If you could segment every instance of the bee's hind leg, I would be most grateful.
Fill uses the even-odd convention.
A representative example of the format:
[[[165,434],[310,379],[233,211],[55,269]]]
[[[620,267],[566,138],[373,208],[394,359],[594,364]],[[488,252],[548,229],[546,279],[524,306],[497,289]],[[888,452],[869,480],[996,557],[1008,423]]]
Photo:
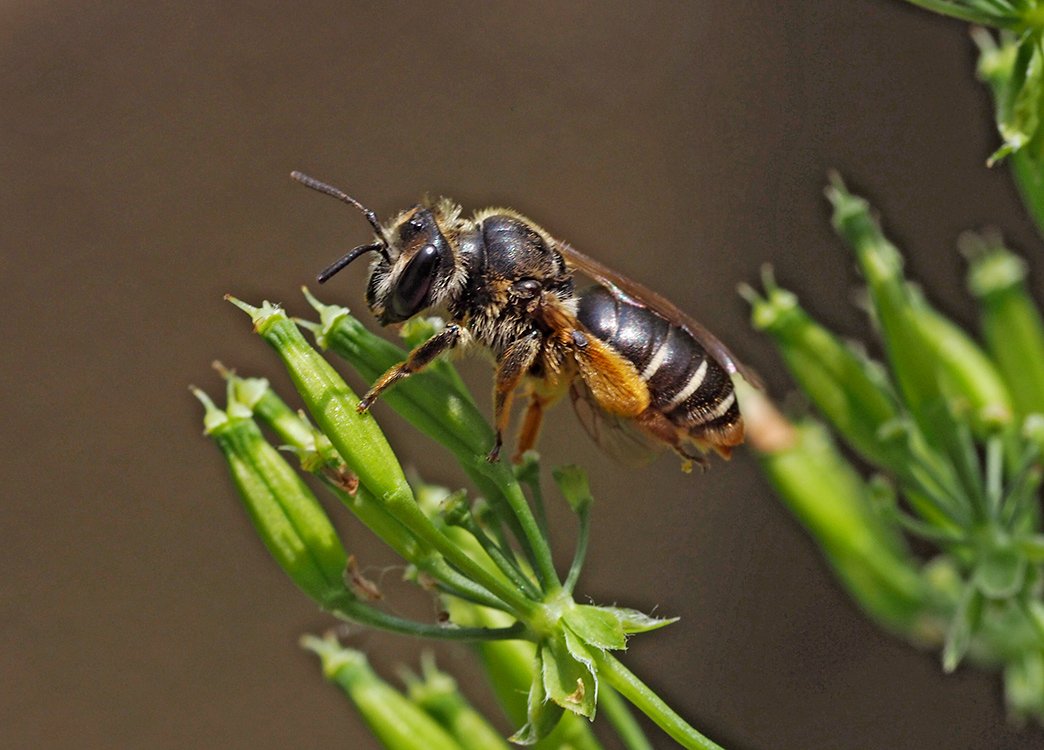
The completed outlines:
[[[710,465],[709,460],[701,454],[688,451],[683,442],[683,433],[662,412],[649,408],[634,418],[637,426],[653,437],[669,446],[682,460],[682,472],[691,473],[693,466],[698,466],[701,471],[706,471]]]

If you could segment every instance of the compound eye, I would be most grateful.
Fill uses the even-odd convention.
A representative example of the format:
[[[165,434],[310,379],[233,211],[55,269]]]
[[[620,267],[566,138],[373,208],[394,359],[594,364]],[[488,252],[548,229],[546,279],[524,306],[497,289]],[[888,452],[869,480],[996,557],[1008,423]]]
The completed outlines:
[[[411,259],[396,285],[392,295],[390,306],[394,321],[405,320],[419,311],[424,305],[428,297],[440,259],[440,253],[434,245],[425,245]]]

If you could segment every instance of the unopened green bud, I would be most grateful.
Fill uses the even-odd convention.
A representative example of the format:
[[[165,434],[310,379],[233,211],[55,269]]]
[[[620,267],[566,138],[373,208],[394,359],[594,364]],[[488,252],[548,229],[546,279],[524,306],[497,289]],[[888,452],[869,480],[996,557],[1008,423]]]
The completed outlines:
[[[789,438],[761,455],[762,466],[779,495],[822,547],[826,556],[856,600],[870,613],[889,626],[905,632],[913,627],[924,606],[925,592],[913,560],[901,552],[894,533],[883,524],[860,477],[843,459],[822,427],[808,422],[794,426]]]
[[[954,324],[934,310],[903,278],[901,253],[883,234],[866,201],[849,193],[838,177],[826,192],[834,207],[834,227],[854,250],[866,281],[892,369],[905,402],[925,434],[934,444],[948,446],[953,442],[953,426],[946,418],[946,411],[957,414],[968,413],[973,424],[982,434],[1009,420],[1012,409],[1007,389],[993,365],[975,342]]]
[[[908,458],[903,435],[886,436],[881,433],[903,419],[894,392],[880,366],[859,355],[811,317],[801,308],[795,295],[778,287],[768,272],[763,276],[766,296],[762,297],[750,287],[745,287],[744,295],[751,304],[753,325],[773,336],[791,373],[803,391],[846,441],[863,456],[879,466],[900,467]]]
[[[279,452],[269,445],[254,422],[248,418],[215,419],[212,404],[207,407],[207,434],[214,439],[225,455],[234,482],[258,534],[277,562],[298,586],[321,605],[325,607],[346,594],[342,576],[346,566],[346,554],[336,532],[316,498]]]
[[[1031,649],[1021,654],[1019,658],[1007,663],[1004,670],[1005,700],[1010,710],[1015,717],[1035,717],[1039,720],[1044,718],[1044,656],[1039,649]]]
[[[541,537],[531,510],[507,462],[489,462],[486,455],[493,444],[493,432],[467,392],[454,379],[441,376],[437,368],[428,369],[400,381],[383,393],[381,398],[410,423],[452,451],[459,462],[483,495],[493,503],[503,521],[511,525],[517,536],[524,536],[542,583],[548,587],[557,584],[547,540]],[[321,318],[335,321],[332,325],[323,327],[323,338],[331,350],[343,357],[366,378],[375,379],[391,367],[405,361],[407,354],[392,344],[371,333],[349,315],[331,312],[332,308],[309,296],[310,303],[320,311]]]
[[[508,468],[501,463],[491,464],[485,458],[494,440],[494,433],[449,362],[439,362],[397,383],[382,394],[381,399],[417,429],[450,450],[484,495],[492,499],[498,497],[504,484],[513,481]],[[367,382],[373,382],[390,368],[406,360],[408,352],[370,331],[342,307],[322,303],[310,294],[306,293],[309,302],[320,315],[321,325],[311,326],[319,344],[346,360]],[[434,329],[430,324],[418,323],[409,330],[412,341]]]
[[[237,306],[251,315],[255,329],[279,355],[313,418],[361,483],[387,510],[390,514],[420,541],[431,545],[474,582],[485,586],[502,600],[525,612],[532,608],[532,603],[502,585],[495,573],[465,555],[434,527],[418,506],[400,465],[371,414],[357,412],[359,400],[335,370],[305,340],[299,329],[279,307],[266,303],[257,308],[230,297]]]
[[[426,653],[422,658],[422,677],[418,678],[411,676],[407,678],[407,696],[436,720],[457,742],[463,750],[508,750],[508,746],[494,727],[477,711],[473,708],[458,688],[455,680],[448,674],[437,669],[430,653]]]
[[[420,430],[457,453],[485,454],[493,443],[492,431],[467,392],[442,374],[438,368],[429,368],[398,383],[382,394],[381,399]],[[315,335],[322,345],[345,359],[368,381],[374,381],[390,368],[406,360],[408,352],[371,332],[343,308],[324,304],[309,295],[309,302],[320,314],[322,325]]]
[[[951,403],[971,409],[972,423],[980,435],[995,431],[1011,421],[1013,409],[1009,392],[997,369],[975,341],[954,323],[926,305],[918,309],[917,320],[919,330],[925,341],[933,345],[928,351],[933,355],[943,390]]]
[[[341,647],[332,636],[322,639],[307,635],[302,641],[302,646],[318,655],[322,663],[324,675],[339,686],[352,701],[378,740],[389,750],[461,750],[461,746],[429,715],[374,673],[362,652]]]
[[[1028,291],[1025,280],[1026,268],[1024,261],[1002,246],[999,237],[967,235],[962,240],[962,248],[971,260],[968,277],[968,286],[981,303],[982,328],[987,347],[1008,385],[1016,408],[1021,417],[1033,412],[1044,414],[1044,326],[1039,309]]]
[[[297,326],[288,318],[282,308],[266,303],[258,309],[233,299],[235,304],[250,314],[256,330],[279,355],[312,416],[348,465],[366,487],[378,497],[412,502],[412,495],[401,467],[381,430],[371,415],[357,412],[359,400],[339,375],[305,340]]]
[[[274,431],[284,443],[300,455],[319,452],[317,438],[320,435],[302,414],[296,412],[274,392],[267,378],[245,378],[215,362],[215,366],[226,380],[229,404],[239,405],[263,424]],[[323,438],[324,447],[332,454],[337,455],[328,441]]]
[[[575,513],[582,514],[588,510],[593,501],[586,473],[578,466],[564,466],[553,469],[553,476],[564,498]]]

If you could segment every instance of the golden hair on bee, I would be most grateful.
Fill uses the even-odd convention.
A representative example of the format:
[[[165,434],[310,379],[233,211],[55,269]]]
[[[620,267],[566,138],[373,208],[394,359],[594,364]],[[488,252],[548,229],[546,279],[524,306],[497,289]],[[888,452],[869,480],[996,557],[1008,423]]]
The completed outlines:
[[[539,225],[511,208],[484,208],[464,220],[460,204],[443,197],[426,199],[383,224],[357,200],[321,182],[296,173],[293,178],[359,209],[374,229],[375,240],[352,250],[318,275],[322,283],[364,254],[373,253],[365,297],[382,326],[398,323],[435,308],[448,316],[447,326],[379,378],[360,402],[359,410],[366,410],[387,387],[423,369],[443,353],[473,343],[488,351],[495,359],[494,418],[497,436],[487,459],[498,460],[516,389],[523,388],[529,400],[518,442],[517,456],[534,445],[545,409],[568,392],[585,428],[608,453],[621,444],[627,463],[644,449],[670,448],[683,458],[683,468],[706,460],[689,449],[714,450],[725,457],[743,440],[743,424],[730,375],[744,369],[712,334],[661,296],[555,239]],[[596,285],[577,291],[574,279],[577,271],[591,277]],[[622,433],[631,436],[626,440],[609,439]]]

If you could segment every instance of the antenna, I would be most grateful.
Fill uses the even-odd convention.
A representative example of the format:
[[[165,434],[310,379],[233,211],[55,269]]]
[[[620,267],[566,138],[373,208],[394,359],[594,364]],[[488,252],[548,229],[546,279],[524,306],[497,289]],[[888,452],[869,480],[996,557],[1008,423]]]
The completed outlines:
[[[379,242],[369,244],[357,247],[348,252],[317,275],[317,280],[319,284],[323,284],[330,278],[360,256],[368,252],[381,252],[385,247]]]
[[[290,176],[294,180],[309,188],[331,196],[356,208],[361,211],[377,235],[381,240],[380,244],[382,253],[386,255],[386,249],[389,243],[375,212],[362,205],[359,201],[340,190],[298,171],[293,171]]]

